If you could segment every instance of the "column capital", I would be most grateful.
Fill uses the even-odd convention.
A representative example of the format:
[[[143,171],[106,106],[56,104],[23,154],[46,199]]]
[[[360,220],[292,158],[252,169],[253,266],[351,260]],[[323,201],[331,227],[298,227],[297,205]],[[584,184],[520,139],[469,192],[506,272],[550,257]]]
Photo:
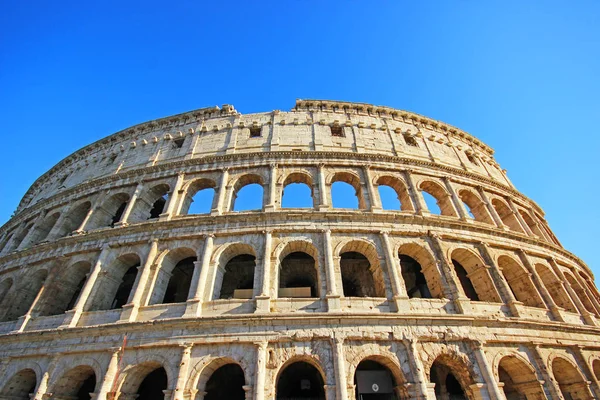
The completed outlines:
[[[150,238],[152,239],[148,240],[148,243],[152,245],[153,244],[157,244],[159,240],[158,238]]]
[[[213,239],[215,238],[215,234],[213,233],[209,234],[207,234],[203,235],[203,237],[205,240],[210,238]]]
[[[390,230],[382,230],[379,232],[382,236],[386,237],[389,237],[390,233]]]
[[[330,234],[332,233],[331,229],[323,229],[322,228],[321,233]]]
[[[266,349],[268,346],[268,341],[258,341],[260,342],[256,342],[252,343],[258,348],[256,349],[262,350],[266,350]]]

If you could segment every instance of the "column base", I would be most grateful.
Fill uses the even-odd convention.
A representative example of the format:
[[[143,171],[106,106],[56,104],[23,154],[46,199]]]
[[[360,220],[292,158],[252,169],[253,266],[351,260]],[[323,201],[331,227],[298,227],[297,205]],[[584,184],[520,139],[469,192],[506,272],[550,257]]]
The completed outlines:
[[[117,321],[121,323],[134,321],[137,317],[138,312],[139,308],[130,302],[129,304],[122,305],[122,309],[119,321]]]
[[[331,210],[331,207],[328,205],[320,205],[318,206],[317,207],[317,211],[327,211]]]
[[[58,327],[61,328],[66,328],[75,327],[77,324],[82,312],[73,309],[65,312],[65,317],[62,324]]]
[[[186,301],[186,309],[184,313],[183,318],[193,318],[201,316],[202,312],[202,301],[198,298],[193,298]]]
[[[597,326],[597,324],[596,320],[592,314],[588,312],[582,314],[582,316],[586,324],[594,326]]]
[[[268,205],[264,206],[264,207],[263,211],[266,212],[274,212],[275,210],[275,205],[269,204],[271,205]]]
[[[516,301],[509,301],[507,304],[511,313],[513,317],[520,317],[521,315],[519,308],[519,306],[522,306],[524,304],[522,302]]]
[[[255,313],[268,313],[271,311],[270,308],[270,296],[264,295],[259,295],[255,297],[256,305]]]
[[[399,296],[394,296],[391,301],[395,308],[396,308],[396,312],[401,313],[406,313],[411,310],[410,309],[409,297],[407,296],[403,296],[397,295]]]
[[[549,310],[553,318],[557,321],[561,322],[565,322],[565,320],[562,314],[562,309],[555,305],[549,307]]]
[[[340,295],[328,294],[330,295],[326,295],[326,297],[327,307],[328,311],[337,311],[341,310],[341,308]]]
[[[383,212],[383,208],[379,206],[375,207],[371,207],[371,212],[375,213],[379,213]]]
[[[171,219],[171,214],[165,213],[163,213],[159,215],[158,220],[161,221],[167,221]]]
[[[217,216],[223,214],[219,211],[221,210],[215,209],[211,209],[210,214],[212,216]]]
[[[129,224],[126,222],[117,222],[114,224],[114,228],[125,227],[127,227]]]
[[[460,297],[456,299],[453,302],[459,314],[472,314],[473,312],[472,306],[471,304],[471,300],[465,297]]]

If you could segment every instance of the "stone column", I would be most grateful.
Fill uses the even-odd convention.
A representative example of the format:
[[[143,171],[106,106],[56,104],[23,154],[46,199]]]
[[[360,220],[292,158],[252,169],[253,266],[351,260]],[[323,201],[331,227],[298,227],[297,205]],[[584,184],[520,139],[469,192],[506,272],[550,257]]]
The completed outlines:
[[[31,400],[42,400],[47,396],[47,392],[49,380],[55,369],[59,358],[61,354],[57,354],[56,356],[52,358],[46,370],[42,375],[36,391]]]
[[[509,230],[509,228],[505,226],[496,210],[493,206],[487,194],[482,186],[478,186],[477,188],[483,202],[484,202],[487,209],[494,222],[498,228],[505,230]]]
[[[207,281],[214,243],[214,234],[210,234],[205,237],[205,240],[202,255],[202,259],[200,263],[194,263],[195,266],[186,308],[185,316],[195,317],[200,316],[202,312],[202,305],[204,301]]]
[[[141,194],[144,189],[144,185],[140,182],[137,186],[134,192],[128,202],[119,222],[114,224],[115,227],[124,226],[128,225],[128,221],[131,213],[136,202],[138,198]]]
[[[327,292],[326,297],[329,311],[340,310],[340,296],[338,293],[336,285],[336,275],[333,254],[331,234],[331,230],[328,229],[324,231],[324,249],[326,269]]]
[[[64,224],[66,218],[67,218],[74,206],[73,204],[69,204],[60,211],[60,215],[47,237],[46,241],[52,241],[59,238],[58,236],[59,232]],[[5,245],[5,249],[9,249],[12,243],[19,234],[19,230],[14,233],[10,241]],[[23,226],[23,227],[19,229],[22,229],[26,228]]]
[[[108,244],[105,244],[102,248],[97,260],[94,266],[89,274],[73,309],[66,312],[66,316],[61,327],[75,327],[77,324],[84,310],[97,279],[110,252],[110,248]]]
[[[489,248],[488,244],[484,242],[480,242],[478,247],[483,258],[488,265],[489,263],[489,270],[491,273],[492,279],[503,302],[508,305],[509,308],[514,317],[520,317],[518,306],[524,304],[518,301],[515,297],[509,285],[504,276],[500,271],[500,268],[495,264]]]
[[[211,209],[211,215],[220,215],[224,213],[226,209],[225,202],[226,195],[229,177],[229,173],[228,168],[224,168],[222,172],[221,178],[218,190],[216,208]]]
[[[365,178],[367,189],[368,194],[372,212],[377,212],[382,211],[382,205],[380,197],[378,192],[375,188],[373,184],[371,171],[371,167],[372,166],[368,165],[363,167],[363,171]]]
[[[421,195],[420,191],[416,186],[412,177],[412,170],[405,170],[404,173],[406,181],[408,185],[409,194],[413,202],[416,213],[422,215],[430,213],[425,202],[422,195]]]
[[[411,369],[413,372],[415,382],[414,382],[417,388],[417,400],[427,400],[429,391],[428,383],[424,371],[424,367],[419,356],[419,352],[417,348],[417,338],[406,338],[402,340],[406,349],[408,358],[410,362]]]
[[[447,190],[450,193],[451,201],[458,213],[459,219],[466,221],[471,221],[472,219],[469,215],[466,209],[464,204],[458,195],[453,186],[450,178],[444,176],[443,180]]]
[[[483,348],[483,342],[475,339],[472,343],[473,350],[483,377],[487,384],[487,388],[491,399],[505,400],[506,398],[504,394],[499,387],[494,376],[492,369],[486,358]]]
[[[401,275],[400,268],[397,257],[394,253],[392,245],[391,245],[388,231],[381,231],[380,233],[382,238],[388,271],[393,294],[393,301],[398,312],[408,311],[410,307],[408,303],[409,298],[407,294],[405,283]]]
[[[325,178],[325,164],[319,164],[318,170],[319,186],[320,202],[318,206],[318,210],[326,210],[330,209],[330,204],[328,203],[327,190],[327,186]]]
[[[277,171],[278,167],[277,164],[270,164],[270,175],[269,192],[268,201],[264,208],[265,211],[273,211],[277,208],[276,205],[277,195],[276,191],[277,185]]]
[[[577,362],[580,366],[581,370],[583,371],[587,381],[589,382],[589,388],[593,394],[595,399],[600,399],[600,384],[595,375],[594,372],[588,363],[584,354],[582,345],[576,345],[572,347],[572,352]]]
[[[597,298],[592,294],[594,293],[590,293],[590,289],[583,278],[577,273],[575,272],[574,271],[573,275],[575,279],[581,288],[585,295],[596,311],[596,315],[600,315],[600,305]]]
[[[96,400],[107,400],[113,388],[115,378],[118,372],[119,362],[122,355],[121,351],[124,350],[120,347],[110,349],[111,353],[111,358],[108,365],[107,369],[104,375],[104,378],[97,392]]]
[[[334,352],[334,365],[336,381],[336,386],[339,388],[338,393],[338,398],[344,400],[348,398],[348,387],[346,373],[346,362],[343,343],[344,339],[337,336],[333,338]]]
[[[16,323],[14,332],[18,333],[23,332],[29,321],[36,312],[37,311],[39,302],[43,295],[48,289],[53,284],[56,277],[57,268],[55,265],[50,271],[43,284],[36,295],[26,314],[18,318]]]
[[[47,210],[43,210],[39,215],[19,245],[17,249],[22,249],[28,247],[31,241],[31,237],[36,231],[41,223],[44,221],[47,214]]]
[[[524,220],[514,203],[510,197],[507,197],[507,201],[512,212],[524,231],[529,236],[536,236]]]
[[[547,366],[545,364],[544,359],[541,353],[539,344],[533,344],[533,348],[530,349],[535,366],[537,367],[536,370],[540,372],[541,376],[544,378],[544,382],[543,386],[550,394],[552,399],[559,399],[564,400],[558,384],[548,370]]]
[[[150,248],[145,262],[142,268],[138,273],[132,289],[133,296],[129,304],[124,305],[122,311],[120,320],[130,322],[135,321],[136,318],[143,299],[142,298],[144,292],[158,251],[158,239],[152,239],[150,242]]]
[[[264,231],[264,244],[263,259],[260,295],[256,297],[256,312],[270,312],[270,300],[271,292],[270,294],[271,280],[272,236],[272,231]]]
[[[163,221],[166,220],[170,220],[173,216],[173,212],[177,203],[180,199],[180,195],[183,193],[181,189],[184,181],[185,173],[180,172],[177,177],[175,185],[173,189],[170,193],[168,197],[168,201],[166,207],[164,208],[164,212],[159,215],[159,220]]]
[[[181,360],[179,364],[179,369],[176,381],[175,386],[172,391],[172,400],[185,400],[185,384],[188,377],[188,373],[190,365],[192,344],[185,344],[181,345],[182,349],[182,353]]]
[[[256,347],[255,384],[254,382],[255,394],[254,400],[264,400],[265,398],[266,365],[267,359],[267,350],[268,342],[264,341],[262,342],[255,343]]]
[[[105,192],[98,195],[94,201],[80,225],[73,231],[76,233],[83,233],[86,229],[90,219],[97,211],[101,208],[102,204],[107,196],[108,192]]]
[[[565,276],[557,262],[553,257],[549,257],[548,261],[553,270],[560,280],[578,311],[583,318],[586,323],[593,326],[597,326],[595,319],[591,313],[586,309],[581,300],[577,294],[568,282]]]

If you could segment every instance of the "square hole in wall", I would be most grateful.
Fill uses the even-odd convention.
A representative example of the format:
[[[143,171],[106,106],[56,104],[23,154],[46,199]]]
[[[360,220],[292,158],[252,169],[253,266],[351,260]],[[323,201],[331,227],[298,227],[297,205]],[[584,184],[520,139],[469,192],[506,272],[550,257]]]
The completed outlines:
[[[261,135],[261,127],[251,127],[249,128],[250,132],[250,136],[251,138],[260,137]]]

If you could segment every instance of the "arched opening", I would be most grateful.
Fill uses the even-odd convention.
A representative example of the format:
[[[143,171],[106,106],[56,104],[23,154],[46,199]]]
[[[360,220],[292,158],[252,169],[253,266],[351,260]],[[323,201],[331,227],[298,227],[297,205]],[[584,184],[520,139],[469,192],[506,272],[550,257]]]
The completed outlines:
[[[325,400],[324,383],[323,377],[318,369],[307,362],[302,361],[298,361],[285,366],[279,374],[276,386],[276,400]]]
[[[263,180],[259,175],[249,174],[241,177],[237,180],[233,188],[232,205],[231,209],[234,211],[244,211],[261,210],[263,207],[264,197]]]
[[[356,369],[354,377],[355,393],[355,398],[363,400],[400,400],[396,393],[399,384],[388,367],[374,360],[367,359],[360,362]],[[408,399],[407,395],[401,397]]]
[[[464,190],[459,191],[459,196],[461,200],[465,205],[468,211],[470,211],[471,217],[477,221],[482,222],[493,225],[494,223],[488,211],[484,202],[475,194],[468,190],[464,189]]]
[[[14,301],[12,305],[4,316],[3,320],[8,321],[13,320],[23,315],[27,312],[42,289],[48,276],[47,270],[38,270],[29,277],[25,279],[18,289],[20,289],[20,297]]]
[[[33,396],[37,383],[36,373],[31,369],[23,369],[16,373],[4,386],[0,392],[0,398],[4,399],[19,400],[30,400]]]
[[[378,178],[376,182],[381,200],[382,208],[388,210],[414,211],[414,209],[409,195],[405,185],[400,179],[389,176],[383,176]]]
[[[114,298],[110,307],[112,309],[116,309],[120,308],[127,303],[131,293],[135,280],[137,276],[138,270],[139,265],[128,268],[124,274],[118,287]]]
[[[86,280],[91,267],[91,263],[84,261],[75,263],[67,268],[57,279],[50,283],[37,310],[38,314],[42,316],[56,315],[61,314],[73,307]]]
[[[509,229],[519,233],[525,233],[518,220],[511,209],[502,201],[498,199],[492,199],[492,205],[505,226],[507,226]]]
[[[521,265],[511,258],[507,256],[501,256],[498,260],[498,266],[502,271],[513,294],[517,300],[524,303],[524,305],[532,307],[545,308],[545,305],[541,297],[537,291],[533,282],[530,277],[530,275]]]
[[[218,275],[217,282],[221,282],[220,287],[215,290],[215,299],[228,299],[232,298],[245,299],[249,299],[253,297],[254,277],[256,262],[256,257],[252,254],[238,254],[233,257],[225,264],[224,268],[219,268],[217,272]]]
[[[343,292],[344,297],[385,297],[385,287],[383,283],[383,277],[381,276],[375,280],[375,268],[367,257],[361,253],[354,251],[345,251],[340,256],[340,267],[342,280]],[[377,268],[380,276],[381,274],[379,268]]]
[[[213,208],[217,206],[214,204],[216,183],[209,179],[197,179],[188,186],[185,197],[184,197],[180,212],[181,215],[190,214],[209,214]]]
[[[598,381],[600,381],[600,361],[599,359],[595,359],[592,363],[592,369],[595,376]]]
[[[479,301],[494,302],[498,303],[502,302],[489,273],[488,269],[480,258],[471,251],[464,249],[457,249],[452,252],[451,259],[461,286],[466,296],[473,301]]]
[[[362,191],[360,179],[356,175],[345,172],[339,172],[334,175],[331,180],[331,194],[332,206],[335,208],[362,209],[366,209],[366,202]]]
[[[546,238],[543,233],[530,215],[530,214],[523,210],[519,209],[519,213],[529,228],[534,234],[540,238],[545,240]]]
[[[592,397],[586,382],[582,375],[578,370],[577,367],[570,362],[557,356],[552,362],[551,366],[554,377],[558,383],[561,392],[565,399],[582,400],[592,400]]]
[[[431,181],[425,181],[418,185],[430,212],[436,214],[456,217],[457,215],[449,195],[443,187],[436,183]],[[426,195],[433,197],[434,201]],[[436,207],[433,207],[435,203]],[[439,210],[439,213],[436,211]]]
[[[580,286],[575,277],[572,276],[569,272],[565,272],[564,274],[566,278],[568,283],[573,289],[587,311],[593,314],[597,314],[598,313],[587,294],[584,288]]]
[[[536,264],[535,268],[537,273],[554,301],[556,305],[563,308],[568,311],[575,313],[577,313],[577,309],[571,300],[560,281],[550,269],[550,268],[542,264]]]
[[[85,228],[87,230],[91,230],[99,228],[110,227],[119,222],[126,207],[130,197],[127,193],[119,193],[113,195],[109,198],[99,207],[95,209],[90,219]]]
[[[12,241],[7,248],[8,251],[10,251],[20,248],[18,247],[23,247],[23,248],[27,247],[27,242],[26,244],[25,240],[33,226],[33,223],[30,223],[30,224],[20,231],[16,232]]]
[[[85,307],[86,311],[116,309],[121,307],[126,304],[138,272],[141,261],[138,255],[134,253],[129,253],[118,257],[106,270],[107,274],[103,276],[99,277],[95,285],[96,290],[93,291],[93,299],[87,302]]]
[[[434,388],[436,399],[441,400],[467,400],[471,399],[467,395],[470,381],[470,377],[466,379],[461,375],[456,373],[456,368],[454,368],[440,360],[436,360],[432,365],[430,371],[430,382],[435,384]]]
[[[64,220],[62,226],[58,232],[57,237],[63,237],[68,235],[79,228],[83,222],[89,211],[91,207],[91,203],[87,201],[80,204],[69,212],[69,213]]]
[[[225,399],[230,400],[245,400],[245,389],[244,391],[245,379],[243,369],[237,364],[231,363],[229,364],[225,364],[214,371],[206,384],[204,400],[221,400]]]
[[[0,243],[0,253],[2,253],[6,251],[7,252],[11,249],[8,247],[7,246],[11,240],[14,234],[14,228],[13,231],[4,236],[4,237]]]
[[[3,280],[0,284],[0,309],[2,309],[4,305],[3,302],[11,288],[13,284],[13,280],[12,278],[8,278]]]
[[[165,396],[163,391],[167,389],[168,379],[165,369],[163,367],[159,367],[148,374],[141,382],[137,391],[138,399],[151,400],[164,400]]]
[[[522,400],[544,398],[544,391],[535,374],[533,367],[527,363],[514,356],[506,356],[500,360],[498,368],[498,377],[507,400]]]
[[[432,298],[432,295],[427,285],[427,281],[424,274],[423,274],[421,266],[417,260],[407,255],[400,254],[399,257],[402,276],[405,283],[407,293],[410,298]]]
[[[312,256],[304,252],[298,251],[290,253],[283,258],[280,263],[279,274],[279,290],[278,297],[287,297],[291,298],[296,297],[300,298],[319,297],[318,284],[318,278],[315,260]]]
[[[437,263],[430,251],[421,245],[414,243],[405,243],[399,247],[398,252],[400,260],[400,266],[403,273],[405,269],[403,260],[403,256],[407,256],[414,260],[418,263],[421,272],[425,277],[427,288],[433,298],[444,298],[442,278],[437,267]],[[408,270],[410,270],[410,266],[407,266]]]
[[[58,398],[69,398],[75,400],[90,400],[90,394],[95,392],[96,383],[96,376],[94,370],[89,366],[85,365],[81,365],[67,371],[54,385],[49,392]]]
[[[154,186],[145,192],[139,197],[137,199],[134,204],[130,215],[127,221],[133,223],[146,221],[146,220],[158,218],[164,211],[165,206],[168,201],[170,188],[168,184],[159,184]]]
[[[307,174],[298,172],[289,174],[285,179],[283,183],[283,191],[281,203],[281,208],[311,208],[315,207],[315,203],[313,189],[313,183],[311,177]]]
[[[57,221],[60,216],[60,213],[56,212],[46,217],[42,223],[38,225],[38,226],[32,234],[29,241],[30,245],[34,245],[41,242],[45,240]]]
[[[156,272],[154,289],[148,304],[180,303],[187,300],[194,271],[197,258],[194,250],[186,247],[181,247],[169,251],[162,259]]]

